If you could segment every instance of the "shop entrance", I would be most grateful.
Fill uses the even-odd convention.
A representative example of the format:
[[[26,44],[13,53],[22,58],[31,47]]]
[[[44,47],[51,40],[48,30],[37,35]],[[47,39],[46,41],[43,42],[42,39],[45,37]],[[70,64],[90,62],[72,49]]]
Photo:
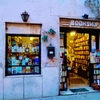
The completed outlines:
[[[82,88],[84,90],[83,86],[84,87],[90,87],[91,85],[91,80],[93,76],[94,75],[90,75],[90,73],[94,70],[89,70],[91,69],[90,66],[90,60],[91,44],[92,46],[91,40],[92,38],[95,42],[94,47],[94,49],[98,49],[99,47],[98,48],[99,40],[98,35],[99,37],[99,35],[97,30],[87,29],[71,28],[64,28],[60,27],[60,90],[66,90],[74,88]]]
[[[67,76],[68,75],[67,79],[68,78],[67,84],[68,84],[70,88],[75,87],[89,86],[89,44],[90,46],[89,41],[89,33],[84,33],[78,32],[75,30],[73,30],[66,33],[66,44],[65,42],[66,48],[66,54],[67,54],[66,58],[67,62],[66,61],[67,67],[67,74],[68,72]]]

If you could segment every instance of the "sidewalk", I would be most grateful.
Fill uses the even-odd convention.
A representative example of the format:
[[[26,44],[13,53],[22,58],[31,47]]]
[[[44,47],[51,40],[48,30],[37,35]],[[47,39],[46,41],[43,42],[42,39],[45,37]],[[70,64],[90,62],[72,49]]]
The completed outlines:
[[[24,99],[27,100],[99,100],[100,98],[100,92],[96,92],[94,93],[89,93],[79,94],[71,95],[61,96],[49,97],[45,98],[31,99]]]

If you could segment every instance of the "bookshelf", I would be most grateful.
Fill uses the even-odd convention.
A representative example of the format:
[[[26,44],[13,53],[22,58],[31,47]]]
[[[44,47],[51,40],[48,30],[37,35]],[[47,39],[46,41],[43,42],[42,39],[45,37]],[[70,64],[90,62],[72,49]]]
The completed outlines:
[[[94,83],[98,83],[99,86],[100,84],[100,64],[96,64],[96,62],[93,66],[94,71],[93,74],[93,79]]]
[[[90,65],[89,60],[89,53],[90,55],[89,51],[90,53],[89,48],[89,34],[85,33],[86,34],[82,33],[80,34],[76,34],[75,41],[74,49],[75,59],[75,73],[76,73],[83,77],[88,78],[88,73],[87,69],[89,68],[89,63]],[[81,70],[77,70],[80,69],[79,66],[81,66]]]
[[[65,66],[64,61],[64,54],[63,52],[61,57],[60,55],[60,90],[67,90],[67,66]]]
[[[60,34],[60,91],[67,90],[67,72],[66,59],[66,54],[64,44],[64,34]]]

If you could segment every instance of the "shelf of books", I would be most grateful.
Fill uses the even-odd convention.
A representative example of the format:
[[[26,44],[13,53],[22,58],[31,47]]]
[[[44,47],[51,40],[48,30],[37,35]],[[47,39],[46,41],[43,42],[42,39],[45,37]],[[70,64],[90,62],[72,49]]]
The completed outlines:
[[[18,75],[33,74],[40,74],[41,70],[40,67],[40,36],[34,36],[18,35],[13,35],[7,34],[6,39],[7,37],[7,42],[6,51],[7,49],[6,58],[7,58],[6,61],[6,75]]]
[[[77,70],[79,67],[80,66],[82,66],[82,69],[84,66],[84,69],[88,69],[86,68],[89,67],[89,53],[90,55],[89,50],[89,34],[85,33],[81,34],[83,33],[78,34],[80,33],[76,34],[74,47],[75,61],[75,66]],[[74,72],[78,73],[78,69],[77,71]]]
[[[98,83],[99,86],[100,84],[100,50],[96,50],[95,52],[91,52],[90,55],[91,59],[90,57],[91,68],[93,69],[92,72],[93,70],[92,75],[93,73],[92,77],[93,76],[92,78],[92,82],[90,83]]]
[[[63,51],[61,55],[63,56],[60,56],[60,90],[67,90],[67,68],[64,63],[64,54]]]
[[[93,77],[94,83],[98,83],[99,86],[100,84],[100,64],[94,64],[93,69],[94,69],[94,73]]]
[[[66,63],[65,58],[66,54],[64,46],[64,34],[61,34],[60,39],[60,91],[67,90],[67,67],[65,61]]]

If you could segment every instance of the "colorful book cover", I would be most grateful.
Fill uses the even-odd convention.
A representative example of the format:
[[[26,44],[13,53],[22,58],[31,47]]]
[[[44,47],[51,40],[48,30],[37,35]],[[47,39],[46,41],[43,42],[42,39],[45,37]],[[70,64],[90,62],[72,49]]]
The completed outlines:
[[[34,61],[37,66],[39,63],[39,58],[37,57],[35,57]]]
[[[35,73],[39,73],[39,66],[36,66],[35,69]]]
[[[30,66],[26,66],[26,73],[30,73]]]
[[[16,74],[17,72],[17,71],[16,67],[12,67],[12,74]]]
[[[26,62],[23,58],[22,63],[23,66],[26,65]]]
[[[36,46],[36,50],[38,54],[39,51],[39,46]]]
[[[17,67],[17,74],[21,74],[22,72],[22,66],[18,66],[20,67]]]
[[[16,58],[14,57],[12,57],[12,65],[16,65]]]
[[[12,74],[12,68],[10,67],[7,68],[7,73],[10,74]]]
[[[26,73],[26,68],[24,67],[22,67],[22,73]]]
[[[31,67],[30,70],[31,73],[34,73],[34,67]]]

